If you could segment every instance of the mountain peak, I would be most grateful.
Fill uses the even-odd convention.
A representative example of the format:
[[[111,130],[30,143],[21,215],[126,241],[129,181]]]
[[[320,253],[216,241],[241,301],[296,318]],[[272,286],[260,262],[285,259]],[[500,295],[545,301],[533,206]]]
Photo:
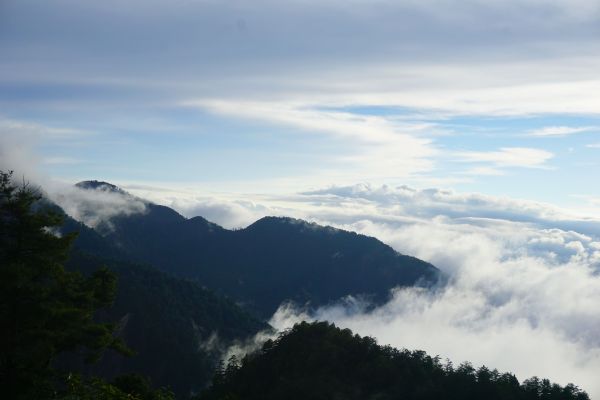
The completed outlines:
[[[328,226],[322,226],[316,223],[300,219],[290,217],[274,216],[265,216],[247,227],[246,229],[251,231],[280,232],[280,229],[284,229],[289,232],[307,233],[308,232],[335,233],[340,231],[338,229]]]
[[[312,225],[317,225],[303,220],[290,217],[274,216],[265,216],[254,222],[250,227],[265,226],[296,225],[294,226],[305,227]]]
[[[84,181],[78,182],[75,186],[81,189],[92,190],[98,190],[122,194],[127,194],[127,192],[117,186],[110,183],[104,181],[92,180],[86,180]]]

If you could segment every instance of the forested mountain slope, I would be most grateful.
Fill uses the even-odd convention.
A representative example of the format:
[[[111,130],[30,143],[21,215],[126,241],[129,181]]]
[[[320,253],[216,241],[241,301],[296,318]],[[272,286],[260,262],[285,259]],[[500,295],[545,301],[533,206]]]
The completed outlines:
[[[119,334],[135,353],[131,358],[110,351],[97,363],[90,366],[78,365],[79,370],[108,379],[127,373],[139,373],[150,378],[154,386],[170,387],[181,399],[199,390],[209,381],[224,349],[236,340],[243,340],[263,329],[269,329],[268,325],[238,306],[234,302],[203,287],[196,282],[162,272],[154,268],[125,261],[126,255],[94,230],[65,215],[62,228],[62,233],[79,232],[66,266],[71,270],[76,270],[89,275],[101,266],[106,266],[118,276],[117,293],[113,306],[102,311],[99,316],[103,321],[119,322]],[[90,254],[103,254],[103,257]]]
[[[212,289],[228,296],[265,318],[269,317],[283,301],[290,300],[315,306],[326,304],[347,295],[368,295],[378,302],[384,301],[392,287],[435,283],[440,276],[439,271],[430,264],[409,256],[401,255],[375,238],[290,218],[266,217],[241,230],[227,230],[200,217],[187,219],[168,207],[147,203],[146,212],[113,217],[108,225],[98,227],[101,234],[132,261],[150,264],[176,276],[191,278]],[[77,185],[90,190],[99,190],[105,182],[87,181]],[[123,196],[130,196],[111,184],[105,188]]]
[[[179,397],[184,398],[202,388],[210,379],[224,349],[236,340],[244,340],[269,326],[240,308],[231,301],[217,295],[193,282],[170,276],[151,267],[101,259],[76,251],[71,254],[68,264],[69,268],[89,273],[101,265],[108,266],[118,277],[116,300],[113,305],[99,313],[100,320],[118,322],[118,334],[135,353],[129,358],[109,350],[98,363],[88,366],[79,365],[79,368],[89,374],[109,379],[128,373],[139,373],[150,378],[154,386],[171,388]]]
[[[455,367],[450,364],[445,364],[421,351],[398,350],[390,347],[377,345],[374,339],[355,335],[348,329],[340,329],[326,322],[304,323],[299,324],[276,340],[266,342],[260,351],[248,355],[241,361],[241,365],[235,363],[217,373],[212,387],[200,396],[197,400],[220,400],[233,399],[256,400],[286,400],[328,399],[361,400],[369,399],[386,400],[429,400],[588,400],[588,396],[572,384],[562,387],[543,379],[533,378],[520,383],[514,375],[482,367],[476,370],[468,363]]]

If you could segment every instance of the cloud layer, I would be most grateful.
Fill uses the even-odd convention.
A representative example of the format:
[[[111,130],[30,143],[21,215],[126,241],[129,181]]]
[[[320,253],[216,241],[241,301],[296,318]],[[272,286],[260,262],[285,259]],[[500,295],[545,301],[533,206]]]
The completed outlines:
[[[3,6],[4,19],[0,47],[6,56],[0,63],[3,73],[0,83],[7,86],[3,100],[54,108],[118,108],[128,104],[172,106],[185,101],[231,101],[230,105],[245,101],[285,102],[287,106],[300,102],[313,105],[394,105],[441,113],[513,115],[539,113],[598,114],[599,81],[596,74],[600,61],[597,55],[599,7],[594,2],[558,0],[515,0],[502,2],[437,0],[428,2],[379,0],[374,2],[354,1],[288,1],[258,0],[251,5],[238,1],[145,1],[86,3],[70,0],[57,0],[41,4],[33,0],[7,1]]]

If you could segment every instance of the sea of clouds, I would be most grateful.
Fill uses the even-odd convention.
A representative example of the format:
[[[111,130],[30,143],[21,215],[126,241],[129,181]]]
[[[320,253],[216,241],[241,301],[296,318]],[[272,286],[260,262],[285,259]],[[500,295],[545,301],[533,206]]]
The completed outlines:
[[[416,289],[395,289],[389,303],[374,309],[351,297],[311,312],[289,305],[282,306],[269,322],[280,332],[301,320],[327,320],[363,335],[373,336],[381,343],[411,349],[421,349],[457,363],[465,361],[513,372],[521,379],[533,376],[547,377],[562,384],[573,382],[586,390],[594,398],[600,397],[600,382],[597,378],[600,366],[600,220],[578,216],[548,204],[439,189],[356,185],[344,187],[334,187],[287,196],[248,196],[242,200],[231,197],[188,197],[170,192],[165,202],[189,216],[199,213],[212,220],[230,227],[244,226],[263,215],[290,215],[376,237],[400,252],[418,257],[434,264],[451,278],[448,285],[434,290]],[[245,351],[247,343],[231,348],[227,356]],[[161,200],[160,191],[154,191],[155,200]],[[271,336],[262,332],[259,341]]]

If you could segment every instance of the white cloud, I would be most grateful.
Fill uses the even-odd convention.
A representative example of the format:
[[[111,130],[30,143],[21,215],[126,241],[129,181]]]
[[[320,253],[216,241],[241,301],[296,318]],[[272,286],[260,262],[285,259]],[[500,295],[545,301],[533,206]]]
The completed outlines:
[[[506,147],[495,151],[468,151],[455,153],[459,160],[464,162],[485,163],[490,163],[499,167],[521,167],[534,168],[544,166],[547,161],[551,159],[554,155],[546,150],[532,148]]]
[[[73,140],[89,134],[86,132],[64,128],[57,128],[29,122],[10,119],[0,118],[0,170],[6,171],[13,170],[17,179],[25,179],[39,185],[48,179],[40,167],[40,163],[49,164],[63,163],[67,162],[71,163],[76,160],[62,157],[51,157],[41,158],[38,152],[39,145],[45,141]]]
[[[430,139],[424,137],[428,132],[437,130],[434,125],[425,123],[411,123],[389,119],[381,116],[361,115],[344,112],[318,109],[308,104],[283,102],[255,102],[226,100],[194,100],[183,103],[187,106],[197,107],[221,114],[250,119],[255,119],[311,132],[315,135],[326,134],[338,139],[341,144],[353,146],[343,152],[332,152],[331,158],[340,165],[323,173],[336,181],[345,181],[350,177],[354,179],[379,179],[405,177],[415,173],[429,171],[433,165],[431,159],[437,152]]]
[[[145,213],[147,210],[147,203],[143,200],[130,195],[126,193],[115,192],[106,187],[102,187],[95,189],[83,189],[69,184],[65,184],[57,182],[50,182],[43,186],[49,199],[59,205],[68,215],[90,227],[98,229],[100,233],[113,229],[111,221],[114,217]]]
[[[565,136],[588,131],[596,129],[593,127],[580,127],[558,126],[550,126],[530,131],[527,133],[531,136],[545,137],[552,136]]]
[[[60,128],[43,125],[27,121],[16,120],[12,119],[0,118],[0,131],[4,137],[4,135],[13,135],[22,137],[54,139],[60,139],[87,136],[91,134],[88,132],[67,128]]]
[[[506,174],[501,169],[493,167],[476,167],[468,170],[464,172],[465,175],[484,176],[500,176]]]
[[[31,150],[31,139],[20,137],[13,132],[0,128],[2,131],[0,134],[0,170],[5,171],[14,171],[15,175],[18,179],[24,178],[39,183],[38,158]]]
[[[41,95],[34,103],[70,107],[108,107],[130,103],[171,105],[196,97],[278,102],[284,100],[323,105],[397,105],[436,113],[514,115],[549,113],[599,114],[600,82],[597,77],[600,61],[595,51],[599,41],[596,31],[598,6],[595,2],[514,0],[498,2],[480,1],[376,1],[377,7],[367,2],[258,0],[251,6],[242,2],[182,2],[167,7],[163,2],[131,2],[126,5],[112,1],[75,7],[71,0],[58,0],[49,5],[25,0],[8,5],[5,12],[12,17],[5,27],[3,75],[9,82],[50,83],[78,88],[49,101]],[[97,86],[110,89],[89,103],[89,87]],[[66,36],[56,26],[63,26],[68,16],[70,35]],[[31,7],[40,12],[44,19],[31,18]],[[157,46],[139,46],[139,36]],[[111,35],[104,34],[107,20],[111,22]],[[97,40],[90,47],[89,36]],[[112,65],[105,69],[107,59]]]
[[[80,164],[84,162],[84,161],[76,158],[68,157],[46,157],[42,159],[42,163],[44,164],[51,165],[69,165]]]
[[[591,148],[600,148],[600,143],[594,143],[590,144],[587,144],[586,147]]]

